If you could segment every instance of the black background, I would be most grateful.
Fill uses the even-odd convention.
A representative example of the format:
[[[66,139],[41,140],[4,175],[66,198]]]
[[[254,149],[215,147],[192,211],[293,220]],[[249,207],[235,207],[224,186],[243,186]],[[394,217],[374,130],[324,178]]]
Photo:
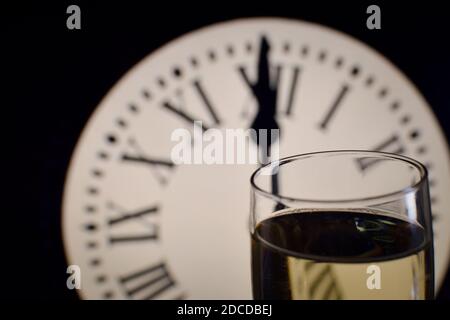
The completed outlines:
[[[8,298],[77,299],[76,294],[66,289],[65,263],[60,231],[60,207],[66,169],[80,132],[95,107],[115,82],[131,67],[152,51],[169,41],[187,32],[212,23],[240,17],[263,16],[278,16],[296,18],[320,23],[342,31],[362,40],[383,54],[401,69],[416,85],[433,108],[449,140],[450,134],[450,99],[449,95],[450,53],[449,41],[450,21],[448,10],[436,2],[394,2],[294,1],[276,1],[255,3],[212,1],[206,2],[128,1],[96,3],[83,1],[61,2],[53,4],[37,4],[17,3],[14,7],[1,5],[2,73],[5,80],[1,95],[13,98],[3,100],[3,158],[7,162],[4,172],[4,185],[8,191],[4,200],[6,216],[14,221],[4,224],[3,233],[7,240],[3,243],[9,255],[3,264],[8,268],[4,281],[9,287],[1,293]],[[369,4],[379,4],[382,15],[382,30],[368,30],[366,26],[366,9]],[[68,30],[66,26],[66,9],[69,4],[78,4],[81,9],[82,30]],[[450,300],[450,280],[448,276],[438,298]]]

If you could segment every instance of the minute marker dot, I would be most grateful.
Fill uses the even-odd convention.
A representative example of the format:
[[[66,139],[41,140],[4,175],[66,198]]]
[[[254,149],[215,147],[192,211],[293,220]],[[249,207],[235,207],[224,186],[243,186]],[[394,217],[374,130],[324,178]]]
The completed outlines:
[[[234,49],[232,45],[228,45],[226,49],[226,51],[229,56],[233,56],[234,54]]]
[[[89,213],[93,213],[97,210],[96,209],[94,206],[90,205],[89,205],[85,207],[85,211]]]
[[[382,88],[379,92],[378,94],[380,98],[383,98],[387,95],[388,91],[386,88]]]
[[[401,104],[397,101],[394,101],[391,105],[390,107],[392,111],[397,111],[399,109],[400,105]]]
[[[157,79],[157,83],[161,88],[165,88],[166,84],[164,79],[163,78],[159,78]]]
[[[98,189],[94,187],[89,187],[87,190],[87,192],[91,195],[97,195],[98,193]]]
[[[411,139],[417,139],[420,135],[420,134],[419,130],[414,130],[409,133],[411,134],[409,134]]]
[[[151,95],[152,96],[150,92],[148,90],[144,89],[142,92],[143,97],[147,100],[151,99]]]
[[[321,51],[318,56],[319,63],[320,62],[324,62],[326,58],[327,55],[325,51]]]
[[[198,67],[199,63],[197,59],[198,58],[192,57],[190,60],[190,62],[191,66],[195,68]]]
[[[116,136],[112,134],[108,134],[106,137],[107,142],[111,144],[115,144],[117,142],[117,138]]]
[[[211,51],[208,52],[208,56],[210,60],[210,61],[214,62],[216,59],[216,54],[215,52],[211,50]]]
[[[103,172],[101,170],[97,169],[93,169],[92,171],[92,175],[95,177],[99,178],[103,176]]]
[[[353,77],[357,77],[358,76],[360,72],[360,68],[357,66],[353,66],[351,69],[350,73]]]
[[[127,127],[127,124],[125,120],[121,118],[120,118],[116,120],[116,124],[121,128],[123,129]]]
[[[410,116],[406,115],[404,115],[401,119],[401,121],[400,119],[401,124],[405,125],[409,123],[410,121]]]
[[[338,57],[335,62],[335,67],[339,69],[340,68],[343,66],[343,62],[344,62],[342,57]]]
[[[247,53],[251,53],[253,51],[253,47],[251,43],[249,42],[247,42],[245,48]]]
[[[93,266],[97,266],[101,264],[101,260],[97,258],[93,258],[90,262],[90,265]]]
[[[86,246],[88,247],[86,248],[93,249],[97,247],[97,243],[93,241],[89,242],[88,242]]]
[[[131,103],[128,107],[130,112],[134,113],[138,113],[139,111],[138,107],[136,105],[132,104]]]
[[[370,87],[374,82],[374,78],[371,76],[370,76],[366,79],[365,83],[367,87]]]
[[[426,153],[427,149],[425,146],[421,146],[417,149],[417,153],[419,154],[423,154]]]
[[[301,55],[304,57],[306,57],[308,54],[309,50],[308,45],[307,47],[306,45],[302,47],[301,51]]]
[[[97,225],[93,223],[89,223],[85,225],[84,228],[88,231],[96,231],[97,229]]]
[[[180,78],[182,75],[182,71],[180,67],[175,67],[173,70],[173,74],[176,78]]]
[[[101,151],[98,153],[98,157],[103,160],[105,160],[109,159],[109,157],[108,153],[104,152],[105,151]]]

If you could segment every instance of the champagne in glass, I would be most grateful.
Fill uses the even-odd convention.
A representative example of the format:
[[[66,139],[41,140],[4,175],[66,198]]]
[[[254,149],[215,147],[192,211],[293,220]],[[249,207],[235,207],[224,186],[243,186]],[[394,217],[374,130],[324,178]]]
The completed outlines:
[[[303,155],[282,159],[277,167],[268,165],[258,169],[252,177],[252,205],[251,220],[253,293],[256,299],[429,299],[434,297],[432,230],[426,168],[412,159],[392,154],[355,151],[335,151]],[[276,167],[279,189],[277,194],[270,193],[271,175]],[[373,165],[372,172],[361,168],[361,161]]]

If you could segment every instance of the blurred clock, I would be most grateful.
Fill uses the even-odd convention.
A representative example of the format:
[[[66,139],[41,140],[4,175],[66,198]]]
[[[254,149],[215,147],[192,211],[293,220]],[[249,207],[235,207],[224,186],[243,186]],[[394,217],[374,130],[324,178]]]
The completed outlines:
[[[431,109],[411,82],[380,54],[345,34],[314,24],[278,18],[255,18],[235,20],[206,27],[175,40],[150,55],[129,71],[106,95],[84,129],[72,158],[65,185],[63,204],[63,235],[68,262],[82,267],[82,298],[122,298],[145,299],[172,298],[251,298],[249,237],[248,233],[249,177],[255,167],[250,165],[176,165],[170,161],[171,147],[170,134],[175,128],[185,127],[192,130],[193,120],[201,120],[206,128],[251,128],[255,122],[276,123],[281,129],[280,150],[282,156],[328,149],[372,149],[404,154],[422,161],[429,168],[435,236],[436,280],[440,285],[447,269],[450,222],[450,189],[448,152],[445,140]],[[264,63],[269,68],[276,94],[275,117],[265,110],[255,86]],[[354,168],[371,175],[375,163]]]

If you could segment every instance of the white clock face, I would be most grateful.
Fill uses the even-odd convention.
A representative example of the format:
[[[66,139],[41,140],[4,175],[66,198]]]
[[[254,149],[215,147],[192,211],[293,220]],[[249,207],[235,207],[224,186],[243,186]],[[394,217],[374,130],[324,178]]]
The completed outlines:
[[[330,149],[376,149],[408,155],[427,165],[429,169],[434,222],[437,284],[441,283],[447,267],[450,228],[449,161],[446,142],[430,108],[412,84],[392,65],[372,49],[345,35],[318,25],[283,19],[262,18],[239,20],[210,26],[183,36],[151,54],[128,72],[111,90],[97,108],[83,132],[72,159],[65,186],[63,206],[63,235],[69,263],[80,265],[82,272],[82,298],[210,298],[251,298],[250,265],[250,240],[248,228],[249,202],[249,177],[255,165],[174,165],[169,158],[174,143],[170,139],[172,131],[178,128],[192,129],[192,120],[202,120],[205,127],[248,129],[259,109],[247,80],[255,81],[261,40],[265,36],[270,46],[269,61],[272,69],[279,71],[276,119],[281,131],[280,156]],[[360,168],[370,174],[371,168]]]

